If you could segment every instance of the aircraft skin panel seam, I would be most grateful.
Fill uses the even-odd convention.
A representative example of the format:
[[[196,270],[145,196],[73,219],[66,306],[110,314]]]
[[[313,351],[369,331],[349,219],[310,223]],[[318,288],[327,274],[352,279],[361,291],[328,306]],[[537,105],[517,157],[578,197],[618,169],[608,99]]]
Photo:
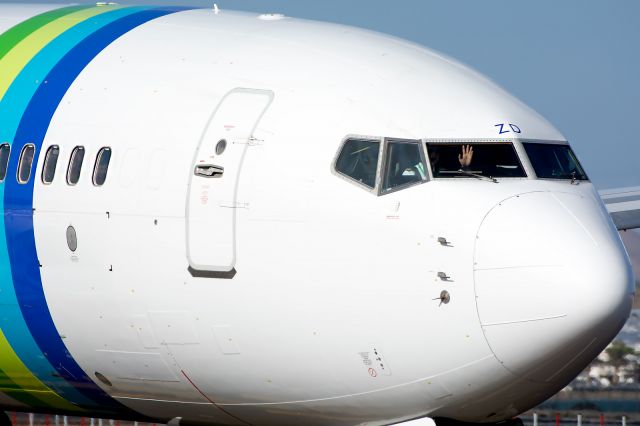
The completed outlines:
[[[484,327],[498,326],[503,325],[523,323],[527,322],[544,321],[555,319],[563,318],[567,316],[566,314],[559,314],[557,315],[535,318],[519,319],[515,320],[498,322],[486,323],[480,324]]]
[[[3,390],[17,400],[35,408],[77,410],[84,405],[108,412],[139,416],[108,395],[92,381],[73,359],[59,336],[48,308],[41,281],[38,258],[36,251],[32,215],[21,216],[20,212],[32,212],[34,180],[34,175],[27,185],[11,185],[11,179],[7,179],[0,187],[4,211],[0,225],[0,248],[0,271],[3,300],[11,313],[0,320],[0,327],[6,336],[6,344],[0,362],[0,368],[10,381],[5,382],[12,388],[14,384],[19,390]],[[24,137],[36,136],[30,131],[39,131],[36,149],[36,159],[54,113],[60,101],[75,79],[91,60],[118,38],[148,21],[173,13],[190,9],[183,7],[154,8],[150,7],[96,7],[74,6],[50,11],[29,19],[0,35],[0,110],[3,122],[0,131],[0,139],[18,147],[34,140],[23,141]],[[7,176],[15,176],[18,156],[12,155]],[[53,71],[57,71],[55,84],[41,85]],[[16,221],[27,228],[16,233]],[[42,98],[43,92],[50,94],[45,105]],[[43,384],[40,377],[50,384],[51,388]]]
[[[314,402],[338,400],[385,392],[390,390],[403,388],[412,385],[427,382],[456,371],[459,371],[472,366],[477,365],[485,361],[496,358],[492,353],[472,361],[464,364],[452,369],[441,372],[434,376],[424,377],[407,382],[368,391],[329,397],[303,400],[298,400],[271,402],[259,402],[237,403],[220,403],[216,405],[225,407],[258,406],[271,406],[297,404],[302,404]]]

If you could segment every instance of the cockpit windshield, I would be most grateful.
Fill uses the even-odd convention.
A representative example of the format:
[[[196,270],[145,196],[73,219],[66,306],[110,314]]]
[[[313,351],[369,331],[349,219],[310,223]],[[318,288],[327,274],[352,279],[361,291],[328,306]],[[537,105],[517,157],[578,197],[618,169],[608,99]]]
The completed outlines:
[[[535,172],[538,178],[547,179],[559,179],[586,180],[588,179],[585,173],[569,145],[563,144],[533,143],[526,141],[523,145]]]
[[[433,177],[442,178],[474,177],[501,178],[505,177],[524,178],[526,174],[511,143],[427,143],[427,149]]]
[[[512,142],[505,140],[463,142],[459,140],[432,140],[348,137],[342,145],[334,163],[334,172],[363,187],[374,194],[382,195],[428,182],[433,178],[472,178],[497,183],[503,178],[560,179],[570,180],[572,184],[589,179],[568,144],[548,141],[518,141]],[[521,161],[522,157],[527,167],[527,172]]]

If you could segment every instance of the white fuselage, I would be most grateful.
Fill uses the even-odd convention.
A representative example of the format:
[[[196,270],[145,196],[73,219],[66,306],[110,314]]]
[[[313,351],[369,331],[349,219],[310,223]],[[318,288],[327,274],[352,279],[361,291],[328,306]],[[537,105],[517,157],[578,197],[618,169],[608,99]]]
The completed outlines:
[[[592,183],[537,179],[530,163],[523,161],[528,178],[489,181],[471,178],[437,179],[379,196],[332,170],[341,142],[352,136],[430,141],[510,141],[524,159],[523,140],[564,142],[564,137],[533,111],[483,77],[440,54],[394,38],[342,26],[221,11],[188,10],[153,19],[124,34],[98,53],[73,81],[57,107],[33,163],[33,232],[46,306],[61,342],[88,378],[110,398],[134,412],[163,422],[178,417],[185,423],[276,425],[382,425],[426,416],[489,423],[513,417],[559,391],[610,342],[629,315],[633,280],[625,251]],[[0,33],[53,6],[4,6],[0,6]],[[91,181],[97,152],[104,146],[113,151],[105,185],[97,187]],[[60,146],[58,169],[51,185],[40,181],[45,151],[51,144]],[[71,187],[65,180],[70,154],[76,145],[86,148],[79,182]],[[194,175],[195,165],[226,163],[221,178],[203,179]],[[5,409],[53,409],[24,402],[8,393],[0,398]],[[4,210],[7,230],[24,209],[12,210],[11,192],[6,191]],[[17,279],[18,302],[4,302],[24,310],[28,293]],[[77,250],[72,252],[64,235],[70,225],[77,234]],[[250,97],[244,110],[242,95],[229,109],[223,100],[240,93]],[[215,145],[225,138],[226,151],[216,155]],[[442,290],[450,294],[448,304],[439,300]]]

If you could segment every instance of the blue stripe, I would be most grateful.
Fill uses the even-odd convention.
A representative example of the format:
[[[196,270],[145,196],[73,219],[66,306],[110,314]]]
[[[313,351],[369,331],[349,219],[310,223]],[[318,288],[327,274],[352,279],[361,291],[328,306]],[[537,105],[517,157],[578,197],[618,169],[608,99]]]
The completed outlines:
[[[0,141],[13,141],[19,124],[30,101],[55,64],[68,52],[82,40],[97,29],[124,17],[150,8],[127,8],[105,13],[86,20],[71,28],[52,41],[32,59],[13,82],[0,102]],[[4,215],[0,215],[0,260],[0,302],[3,306],[3,315],[0,319],[0,326],[15,352],[30,371],[44,383],[65,399],[79,405],[93,404],[90,400],[77,390],[63,378],[54,376],[55,369],[44,356],[31,335],[22,316],[12,282],[9,259],[6,243]],[[0,198],[4,193],[4,185],[0,185]],[[7,177],[13,178],[12,174]]]
[[[4,197],[6,217],[5,228],[13,281],[21,310],[28,327],[39,348],[60,376],[77,387],[81,392],[97,404],[94,408],[111,409],[122,412],[125,408],[99,388],[85,373],[70,355],[55,326],[46,302],[41,279],[33,225],[33,188],[35,177],[31,177],[29,184],[19,185],[15,179],[19,155],[12,155],[8,170]],[[46,77],[47,83],[38,87],[21,120],[13,142],[16,149],[28,143],[35,143],[37,156],[55,112],[68,89],[85,67],[106,47],[125,33],[153,19],[188,8],[159,8],[143,11],[121,18],[90,34],[64,55]]]

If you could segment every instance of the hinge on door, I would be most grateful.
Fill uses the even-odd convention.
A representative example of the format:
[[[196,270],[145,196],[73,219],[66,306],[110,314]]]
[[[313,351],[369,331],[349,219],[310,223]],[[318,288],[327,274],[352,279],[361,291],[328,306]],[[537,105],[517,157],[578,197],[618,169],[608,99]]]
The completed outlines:
[[[249,203],[243,202],[222,201],[220,201],[218,206],[225,208],[241,208],[248,209],[249,207]]]
[[[232,143],[237,144],[245,144],[249,146],[258,146],[263,145],[264,140],[263,139],[259,139],[254,137],[251,137],[246,140],[248,141],[238,142],[235,141]]]

